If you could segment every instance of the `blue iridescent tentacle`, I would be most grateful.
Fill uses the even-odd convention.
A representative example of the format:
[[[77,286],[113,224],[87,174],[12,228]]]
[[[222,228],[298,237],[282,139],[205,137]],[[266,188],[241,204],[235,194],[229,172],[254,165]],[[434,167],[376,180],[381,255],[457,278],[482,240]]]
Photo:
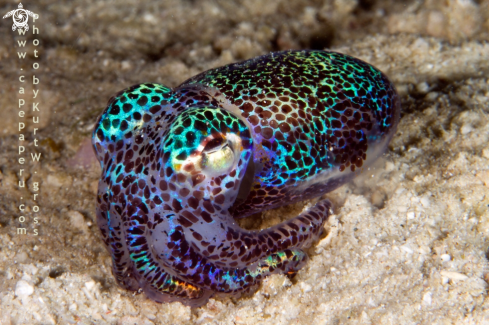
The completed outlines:
[[[159,226],[153,227],[154,221],[144,214],[131,217],[131,225],[128,229],[128,247],[131,258],[140,276],[154,288],[164,293],[171,293],[162,284],[169,283],[169,273],[176,274],[182,279],[192,284],[190,289],[205,288],[214,292],[238,294],[243,290],[257,286],[265,276],[275,273],[296,273],[304,264],[308,256],[301,250],[310,246],[315,238],[322,233],[322,226],[329,213],[329,202],[321,201],[312,208],[297,217],[271,228],[258,232],[253,232],[240,229],[226,229],[225,233],[228,238],[227,242],[229,246],[220,251],[237,257],[235,267],[224,266],[222,255],[217,263],[214,258],[208,256],[208,251],[198,249],[202,242],[196,241],[194,237],[185,236],[185,228],[177,221],[178,217],[174,212],[168,212],[159,218]],[[214,220],[218,223],[225,220]],[[152,230],[148,230],[148,223]]]

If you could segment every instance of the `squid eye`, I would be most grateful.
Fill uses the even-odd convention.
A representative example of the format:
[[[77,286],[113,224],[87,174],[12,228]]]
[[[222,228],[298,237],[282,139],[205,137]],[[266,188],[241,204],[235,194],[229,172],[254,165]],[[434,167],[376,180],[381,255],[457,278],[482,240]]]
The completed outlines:
[[[213,152],[218,150],[222,147],[225,142],[225,140],[221,138],[215,138],[210,141],[207,144],[203,150],[204,153],[208,153]]]
[[[230,143],[226,140],[221,138],[215,138],[207,143],[205,147],[202,152],[202,156],[201,165],[203,170],[211,176],[216,176],[231,170],[235,162],[235,154],[232,148],[232,143]]]

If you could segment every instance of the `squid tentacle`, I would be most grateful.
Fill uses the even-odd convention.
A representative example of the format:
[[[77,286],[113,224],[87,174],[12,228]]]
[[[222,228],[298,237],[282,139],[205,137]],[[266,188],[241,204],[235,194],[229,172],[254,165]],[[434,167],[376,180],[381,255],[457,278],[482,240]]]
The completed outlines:
[[[234,228],[228,228],[226,236],[231,239],[226,242],[232,245],[237,256],[242,252],[242,262],[234,267],[224,266],[204,255],[208,251],[199,251],[192,239],[185,236],[184,227],[174,220],[178,218],[173,212],[169,212],[162,218],[176,225],[172,228],[166,223],[162,223],[160,227],[155,227],[153,231],[149,231],[147,225],[148,219],[146,215],[140,216],[136,215],[130,218],[130,226],[127,232],[127,240],[130,256],[140,276],[155,289],[165,293],[171,293],[162,284],[168,283],[167,278],[174,274],[183,281],[171,287],[176,291],[178,285],[184,287],[184,280],[192,290],[196,287],[222,293],[237,293],[245,289],[257,286],[265,276],[276,273],[295,273],[302,267],[307,260],[307,256],[302,249],[309,247],[316,238],[322,233],[323,225],[329,216],[330,202],[324,199],[307,211],[292,219],[267,229],[255,232]],[[190,292],[189,297],[200,298],[194,292]],[[163,240],[164,246],[160,243],[163,237],[167,238]],[[158,238],[159,245],[152,237]],[[242,246],[247,248],[238,251]],[[186,292],[190,291],[185,287]]]

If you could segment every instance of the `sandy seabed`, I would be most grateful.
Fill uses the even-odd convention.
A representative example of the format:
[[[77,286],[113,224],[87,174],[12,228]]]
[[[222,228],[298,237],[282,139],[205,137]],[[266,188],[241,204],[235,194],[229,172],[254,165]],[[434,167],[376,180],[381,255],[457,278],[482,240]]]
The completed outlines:
[[[0,29],[0,182],[0,324],[385,324],[489,324],[488,288],[489,179],[489,0],[407,1],[367,0],[321,1],[149,1],[145,2],[80,0],[67,3],[42,1],[23,2],[24,8],[39,14],[39,35],[19,36],[11,31],[11,20],[2,20]],[[95,197],[100,169],[92,158],[88,140],[95,121],[111,94],[132,84],[150,81],[173,86],[204,70],[273,51],[304,48],[327,48],[361,58],[385,72],[397,86],[402,100],[402,118],[388,152],[372,167],[352,182],[327,195],[335,206],[335,213],[326,226],[327,235],[310,250],[311,259],[292,281],[283,275],[266,278],[261,289],[249,298],[212,300],[204,307],[191,309],[178,303],[160,304],[118,288],[111,273],[111,260],[102,243],[95,221]],[[18,78],[22,70],[32,76],[32,62],[39,62],[39,125],[28,123],[25,131],[18,132]],[[311,202],[305,202],[265,213],[260,217],[242,221],[243,227],[264,228],[295,215]],[[26,152],[42,152],[41,163],[24,165],[27,188],[19,188],[18,145],[26,146]],[[26,204],[27,236],[16,235],[20,203]],[[27,39],[27,59],[19,60],[17,41]],[[1,13],[17,8],[17,3],[0,1]],[[40,182],[41,191],[37,201],[33,201],[34,183]],[[41,40],[38,48],[31,44],[34,38]],[[23,144],[18,139],[20,133],[27,135]],[[32,96],[25,96],[27,105],[32,105]],[[38,214],[32,210],[36,204],[42,209]],[[39,58],[33,57],[34,49],[39,49]],[[31,222],[37,215],[40,225]],[[35,227],[40,235],[32,235]]]

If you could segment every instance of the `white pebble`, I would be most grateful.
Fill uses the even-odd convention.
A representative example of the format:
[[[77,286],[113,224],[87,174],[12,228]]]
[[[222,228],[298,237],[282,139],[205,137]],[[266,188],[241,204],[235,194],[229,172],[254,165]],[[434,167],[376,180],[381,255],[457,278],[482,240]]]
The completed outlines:
[[[471,125],[469,124],[464,124],[461,129],[462,130],[460,130],[463,135],[465,135],[473,131],[473,129]]]
[[[423,295],[423,302],[427,305],[431,305],[432,301],[432,293],[430,292],[428,292]]]
[[[452,280],[465,280],[469,277],[461,273],[457,272],[445,271],[441,271],[440,274],[444,277],[448,278]]]
[[[15,295],[18,296],[29,296],[33,294],[34,290],[33,286],[31,285],[27,282],[23,280],[21,280],[17,282],[15,290]]]
[[[424,207],[426,208],[430,206],[430,199],[427,197],[425,196],[421,198],[420,202],[423,206]]]
[[[404,246],[399,247],[408,254],[413,254],[413,250],[407,245],[402,245]]]
[[[93,280],[85,283],[85,287],[90,291],[91,291],[95,284],[95,280],[94,282]]]
[[[440,257],[443,262],[446,262],[451,260],[451,256],[448,254],[442,254]]]
[[[483,149],[482,152],[482,156],[488,159],[489,159],[489,148],[485,148],[487,149]]]
[[[309,284],[307,284],[303,282],[301,284],[301,288],[304,293],[306,293],[312,291],[312,286]]]
[[[78,230],[84,231],[88,231],[87,225],[82,214],[80,212],[72,210],[69,210],[67,214],[70,219],[70,222],[73,227],[74,228]]]
[[[61,187],[63,184],[61,180],[57,177],[53,175],[48,175],[47,180],[46,178],[47,184],[54,186],[52,187]]]
[[[419,92],[423,94],[426,94],[429,90],[430,87],[429,86],[426,82],[421,82],[423,83],[419,83],[416,87],[418,91]]]

